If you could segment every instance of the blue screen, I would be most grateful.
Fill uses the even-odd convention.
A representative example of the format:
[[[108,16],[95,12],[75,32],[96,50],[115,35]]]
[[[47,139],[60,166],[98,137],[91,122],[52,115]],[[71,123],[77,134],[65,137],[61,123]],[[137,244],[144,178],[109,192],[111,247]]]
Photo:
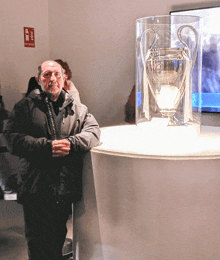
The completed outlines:
[[[200,16],[202,19],[202,68],[202,83],[201,89],[202,93],[195,93],[192,85],[192,103],[193,107],[200,107],[202,111],[213,112],[220,112],[220,7],[212,7],[206,8],[187,10],[173,11],[170,12],[171,15],[189,15]]]

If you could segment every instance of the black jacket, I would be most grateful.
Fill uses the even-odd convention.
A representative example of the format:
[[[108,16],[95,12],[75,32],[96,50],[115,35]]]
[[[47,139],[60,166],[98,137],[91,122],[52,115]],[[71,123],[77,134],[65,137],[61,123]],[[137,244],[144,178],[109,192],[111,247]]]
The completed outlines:
[[[48,115],[48,108],[45,99],[45,94],[37,90],[33,90],[28,96],[24,98],[15,105],[13,110],[10,114],[3,133],[6,139],[10,153],[20,157],[20,163],[17,178],[18,189],[17,190],[19,203],[23,203],[26,201],[40,198],[49,200],[64,197],[69,199],[73,202],[80,200],[82,191],[82,161],[83,153],[98,145],[100,134],[99,126],[93,115],[89,114],[86,106],[77,102],[72,99],[71,95],[63,91],[64,101],[59,111],[62,115],[62,119],[59,128],[59,139],[67,138],[71,143],[71,150],[68,156],[54,158],[52,155],[52,132],[50,119]],[[48,103],[53,107],[51,102]]]

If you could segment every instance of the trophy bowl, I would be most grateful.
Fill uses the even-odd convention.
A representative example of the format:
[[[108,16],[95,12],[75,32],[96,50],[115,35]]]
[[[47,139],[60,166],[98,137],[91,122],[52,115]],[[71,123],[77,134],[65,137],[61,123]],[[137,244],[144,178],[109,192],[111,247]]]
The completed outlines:
[[[185,85],[186,73],[191,64],[190,60],[187,55],[187,50],[183,49],[175,48],[166,48],[162,49],[149,49],[145,62],[146,62],[146,73],[149,87],[163,117],[169,117],[169,125],[177,124],[180,125],[180,122],[174,120],[174,116],[181,100],[184,94],[186,83]]]

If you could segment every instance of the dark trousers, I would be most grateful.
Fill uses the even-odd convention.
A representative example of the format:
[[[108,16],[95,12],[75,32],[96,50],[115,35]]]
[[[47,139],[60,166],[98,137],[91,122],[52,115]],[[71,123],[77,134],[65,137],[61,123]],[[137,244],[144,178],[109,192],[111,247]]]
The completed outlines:
[[[62,249],[66,236],[67,232],[66,223],[68,219],[70,212],[71,207],[71,203],[64,200],[60,201],[47,202],[43,201],[33,201],[30,203],[25,203],[23,206],[25,225],[25,234],[28,246],[28,250],[29,260],[62,260]]]

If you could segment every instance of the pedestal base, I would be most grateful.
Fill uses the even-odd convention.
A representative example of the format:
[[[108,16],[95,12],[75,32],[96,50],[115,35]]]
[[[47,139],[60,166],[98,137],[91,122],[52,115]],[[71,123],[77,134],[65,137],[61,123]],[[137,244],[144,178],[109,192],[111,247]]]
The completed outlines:
[[[218,131],[207,132],[200,135],[196,128],[182,128],[178,130],[150,125],[145,130],[141,127],[131,126],[112,127],[102,129],[102,145],[92,150],[85,158],[84,177],[84,196],[76,211],[76,244],[78,248],[77,254],[80,260],[160,260],[167,259],[171,260],[206,259],[213,260],[220,259],[220,176],[220,158],[219,154],[220,148],[220,135]],[[140,132],[147,138],[141,139]]]

